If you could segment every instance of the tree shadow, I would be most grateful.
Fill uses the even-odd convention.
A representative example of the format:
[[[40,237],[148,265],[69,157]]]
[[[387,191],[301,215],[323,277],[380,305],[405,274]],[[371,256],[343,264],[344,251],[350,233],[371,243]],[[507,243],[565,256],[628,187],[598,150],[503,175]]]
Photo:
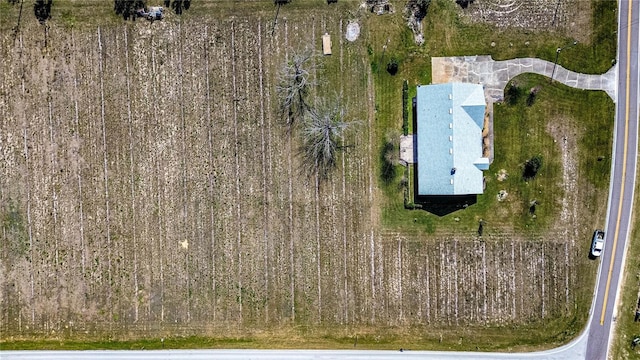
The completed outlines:
[[[396,167],[390,155],[394,154],[399,151],[393,143],[386,141],[385,142],[381,149],[380,154],[380,160],[381,164],[380,171],[380,178],[385,185],[389,185],[396,177]]]

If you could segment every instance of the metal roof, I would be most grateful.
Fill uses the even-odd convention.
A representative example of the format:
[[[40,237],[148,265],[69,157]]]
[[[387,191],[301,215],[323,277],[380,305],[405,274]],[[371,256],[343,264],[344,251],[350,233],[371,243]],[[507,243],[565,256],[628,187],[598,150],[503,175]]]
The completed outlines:
[[[435,85],[417,86],[417,155],[418,195],[458,195],[479,194],[483,192],[483,170],[488,169],[489,160],[482,157],[482,132],[486,104],[482,85],[467,83],[448,83]]]

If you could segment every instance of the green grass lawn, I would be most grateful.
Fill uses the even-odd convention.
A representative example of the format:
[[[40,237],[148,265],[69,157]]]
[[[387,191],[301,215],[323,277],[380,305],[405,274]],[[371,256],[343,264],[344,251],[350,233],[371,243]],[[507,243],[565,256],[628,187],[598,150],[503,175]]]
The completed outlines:
[[[452,328],[430,327],[428,331],[421,327],[409,328],[362,328],[306,327],[256,330],[253,334],[218,338],[194,336],[167,336],[163,338],[136,338],[136,340],[127,340],[127,336],[116,338],[101,339],[76,335],[74,340],[64,339],[57,340],[11,341],[0,343],[0,350],[93,350],[97,349],[120,350],[191,349],[230,349],[360,349],[397,350],[401,348],[414,350],[483,351],[531,351],[539,348],[541,342],[547,346],[559,345],[573,338],[578,333],[568,330],[564,320],[547,323],[543,327],[535,322],[527,325],[499,326],[470,326],[462,328]],[[528,339],[517,338],[512,335],[512,331],[528,333]]]
[[[484,194],[479,196],[477,203],[465,209],[440,217],[421,210],[404,210],[401,182],[407,169],[397,166],[393,177],[383,176],[384,166],[380,163],[378,173],[383,194],[382,221],[385,226],[407,233],[429,234],[441,231],[464,233],[476,232],[480,219],[485,221],[485,233],[512,231],[525,237],[543,236],[559,215],[559,202],[564,195],[561,144],[563,131],[578,146],[576,160],[582,206],[579,210],[597,217],[582,220],[587,227],[594,221],[604,221],[604,203],[608,192],[614,110],[614,104],[605,93],[573,89],[538,75],[524,74],[512,79],[523,92],[514,104],[494,104],[494,162],[486,173],[487,185]],[[455,4],[434,0],[425,24],[426,44],[420,48],[412,43],[412,34],[404,26],[401,18],[369,18],[369,35],[370,60],[376,83],[376,127],[374,131],[378,140],[379,153],[383,150],[388,134],[402,131],[402,107],[411,105],[402,103],[402,80],[407,79],[409,83],[409,100],[415,95],[415,85],[431,83],[431,57],[476,54],[490,54],[497,60],[519,57],[536,57],[553,61],[558,44],[568,43],[572,39],[555,34],[529,33],[518,30],[501,31],[485,25],[462,24],[455,16]],[[594,44],[579,44],[572,49],[573,56],[562,57],[559,62],[564,67],[586,73],[601,73],[608,70],[615,55],[615,3],[607,1],[594,1],[595,12]],[[532,344],[553,344],[542,329],[558,335],[557,343],[571,339],[581,331],[587,319],[595,273],[593,264],[579,258],[575,272],[594,274],[582,278],[576,307],[565,317],[557,319],[553,324],[530,324],[528,331]],[[543,158],[543,166],[534,180],[524,181],[522,175],[524,162],[537,154]],[[399,72],[394,77],[385,71],[386,64],[392,57],[400,61]],[[533,86],[540,89],[532,106],[527,105],[527,95]],[[497,201],[497,192],[505,189],[509,195],[504,202]],[[498,181],[496,175],[503,168],[509,175],[505,181]],[[554,124],[562,124],[555,134],[549,133]],[[530,211],[530,203],[536,200],[535,217]],[[501,334],[514,340],[521,332],[514,331],[511,335]],[[522,44],[529,40],[530,46],[510,46],[504,44]],[[414,169],[410,166],[408,179],[412,178]],[[439,38],[428,34],[448,34]],[[379,45],[387,43],[386,51]]]
[[[383,214],[386,225],[395,228],[434,231],[438,224],[447,225],[452,223],[452,218],[459,218],[458,228],[466,230],[477,228],[479,219],[496,224],[503,223],[505,212],[495,210],[499,207],[509,206],[508,218],[514,228],[527,231],[544,230],[557,214],[557,203],[564,195],[559,183],[562,176],[560,147],[546,129],[555,121],[569,122],[580,135],[578,141],[580,149],[580,172],[592,187],[604,193],[608,186],[608,177],[610,162],[613,103],[605,93],[572,89],[556,82],[551,85],[546,78],[526,73],[514,79],[522,89],[529,89],[537,86],[541,88],[533,105],[526,106],[526,93],[514,105],[500,104],[494,105],[495,160],[486,174],[487,187],[483,195],[478,196],[478,202],[465,210],[452,213],[441,218],[422,211],[404,210],[400,181],[405,167],[399,166],[396,170],[396,178],[383,188],[388,201]],[[543,166],[534,180],[524,181],[522,177],[523,163],[536,155],[542,155]],[[495,175],[503,168],[509,175],[505,181],[498,181]],[[503,203],[498,202],[497,195],[500,190],[506,190],[509,195]],[[584,199],[588,206],[595,206],[598,197],[594,195]],[[528,212],[532,200],[537,200],[535,218]]]
[[[400,181],[405,170],[398,166],[392,181],[381,181],[386,200],[383,215],[384,223],[390,227],[432,232],[440,225],[450,225],[453,218],[459,218],[456,227],[466,230],[477,228],[479,219],[501,223],[501,219],[496,219],[497,192],[504,188],[510,195],[510,218],[516,228],[531,230],[543,230],[556,214],[554,210],[557,199],[563,197],[557,181],[561,176],[558,147],[547,131],[548,124],[557,121],[570,121],[580,134],[580,171],[596,189],[605,190],[608,186],[613,110],[613,102],[603,93],[572,89],[542,77],[524,74],[514,79],[525,94],[513,105],[494,105],[495,160],[487,173],[487,188],[484,195],[478,196],[478,203],[465,210],[440,218],[422,211],[404,211]],[[425,22],[426,43],[421,47],[415,46],[411,33],[400,16],[370,17],[368,40],[370,59],[376,82],[376,125],[375,132],[381,152],[388,134],[401,131],[402,121],[402,80],[407,79],[409,83],[409,102],[405,105],[410,109],[410,100],[415,94],[417,84],[428,84],[431,80],[431,57],[471,54],[490,54],[496,59],[532,56],[553,61],[557,45],[571,41],[556,34],[537,34],[518,30],[500,31],[486,25],[465,24],[457,19],[455,3],[443,1],[433,1]],[[606,72],[611,65],[610,59],[615,57],[615,36],[610,36],[616,24],[615,5],[612,1],[594,1],[595,40],[594,46],[578,44],[573,50],[577,55],[560,58],[560,65],[583,72]],[[538,177],[528,182],[521,180],[522,164],[535,155],[543,155],[544,165]],[[526,93],[536,85],[541,88],[533,107],[526,106]],[[386,65],[392,57],[400,63],[398,75],[392,76],[386,70]],[[493,175],[504,168],[510,175],[505,182],[497,182]],[[535,199],[538,203],[534,219],[529,213],[529,203]],[[507,46],[503,48],[500,44],[523,43],[527,38],[531,46]],[[377,172],[380,178],[384,169],[381,165]],[[447,33],[447,36],[428,36]],[[591,197],[588,202],[592,203],[597,200]],[[379,44],[387,44],[386,50]],[[498,43],[492,48],[491,41]]]

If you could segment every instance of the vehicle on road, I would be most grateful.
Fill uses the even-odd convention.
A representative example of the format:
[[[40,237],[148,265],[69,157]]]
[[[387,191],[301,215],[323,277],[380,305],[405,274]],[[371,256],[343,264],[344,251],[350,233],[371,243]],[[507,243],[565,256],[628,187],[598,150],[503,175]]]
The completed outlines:
[[[604,232],[605,231],[597,229],[599,230],[595,230],[592,241],[590,254],[594,257],[598,257],[601,255],[604,245]]]

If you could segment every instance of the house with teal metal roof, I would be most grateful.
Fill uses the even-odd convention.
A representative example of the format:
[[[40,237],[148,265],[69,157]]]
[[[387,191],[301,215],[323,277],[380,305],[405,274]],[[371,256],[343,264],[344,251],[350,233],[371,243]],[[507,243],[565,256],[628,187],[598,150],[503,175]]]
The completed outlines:
[[[486,105],[483,86],[479,84],[463,83],[446,83],[441,84],[418,86],[415,110],[417,114],[416,126],[417,130],[416,142],[417,150],[417,174],[418,196],[445,195],[463,195],[482,194],[484,188],[483,171],[489,168],[490,159],[483,157],[482,134]]]

